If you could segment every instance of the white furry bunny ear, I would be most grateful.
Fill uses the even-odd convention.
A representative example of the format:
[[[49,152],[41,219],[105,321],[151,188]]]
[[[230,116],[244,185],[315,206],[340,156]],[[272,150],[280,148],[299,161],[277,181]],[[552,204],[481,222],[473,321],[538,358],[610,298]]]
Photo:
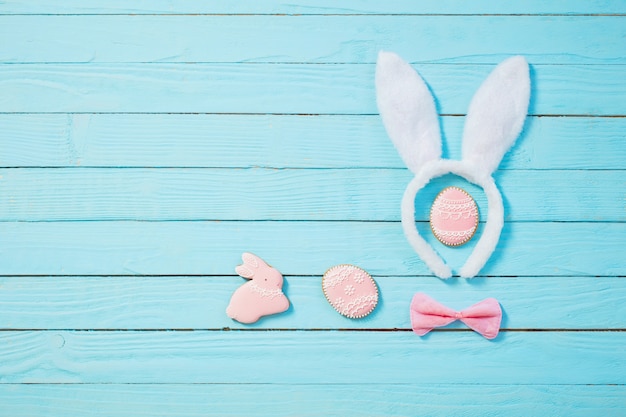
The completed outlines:
[[[375,79],[378,108],[387,132],[407,167],[415,174],[428,162],[439,159],[441,155],[441,138],[438,117],[433,98],[425,83],[413,68],[395,53],[381,51],[378,56]]]
[[[530,91],[530,81],[528,64],[524,57],[516,56],[504,61],[497,66],[482,84],[475,94],[470,104],[466,118],[463,136],[462,159],[470,164],[476,172],[485,175],[491,175],[497,168],[503,156],[513,144],[520,133],[528,110]]]

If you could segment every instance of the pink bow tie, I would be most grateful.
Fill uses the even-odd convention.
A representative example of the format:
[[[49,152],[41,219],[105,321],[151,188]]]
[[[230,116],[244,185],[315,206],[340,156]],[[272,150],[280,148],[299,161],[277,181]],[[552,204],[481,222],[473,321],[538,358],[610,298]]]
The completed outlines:
[[[457,312],[441,304],[423,293],[416,293],[411,301],[410,311],[412,327],[413,331],[419,335],[423,336],[434,328],[444,326],[458,320],[462,321],[466,325],[486,338],[491,339],[495,338],[498,334],[501,321],[502,313],[500,306],[497,300],[493,298],[489,298],[479,302],[460,312]]]

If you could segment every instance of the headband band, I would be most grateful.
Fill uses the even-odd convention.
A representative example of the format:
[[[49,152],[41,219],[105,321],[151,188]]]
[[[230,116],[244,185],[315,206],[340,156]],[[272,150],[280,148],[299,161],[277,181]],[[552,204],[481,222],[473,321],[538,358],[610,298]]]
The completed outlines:
[[[452,276],[452,270],[418,232],[415,223],[415,200],[417,193],[421,190],[433,179],[450,173],[461,177],[483,189],[487,197],[488,207],[488,215],[485,227],[480,238],[473,251],[459,272],[461,277],[468,278],[475,276],[485,264],[496,247],[503,225],[504,210],[501,195],[492,177],[478,178],[472,175],[472,170],[461,161],[439,160],[428,165],[410,181],[404,193],[401,206],[402,226],[407,239],[415,251],[434,274],[441,278],[448,278]]]
[[[415,200],[417,193],[433,179],[448,174],[454,174],[482,188],[487,198],[488,206],[487,220],[482,234],[473,251],[459,272],[460,277],[471,278],[478,274],[490,257],[497,245],[504,222],[504,212],[502,198],[492,175],[506,152],[512,145],[522,129],[529,103],[530,87],[528,64],[523,57],[514,57],[504,61],[495,68],[473,97],[466,118],[463,136],[462,161],[441,159],[441,140],[438,117],[433,98],[424,82],[412,67],[395,54],[381,51],[378,59],[376,73],[377,103],[387,132],[407,166],[415,175],[406,188],[401,204],[402,226],[408,241],[416,252],[434,274],[442,279],[452,277],[451,269],[429,244],[420,235],[415,225]]]

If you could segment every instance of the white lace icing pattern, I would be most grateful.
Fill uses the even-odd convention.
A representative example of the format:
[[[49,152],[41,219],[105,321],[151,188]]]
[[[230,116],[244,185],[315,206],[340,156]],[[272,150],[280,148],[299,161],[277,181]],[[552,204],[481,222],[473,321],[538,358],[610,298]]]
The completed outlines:
[[[332,268],[324,274],[322,285],[324,294],[332,306],[340,313],[350,318],[360,318],[369,314],[375,307],[378,301],[378,293],[375,282],[366,272],[359,268],[351,265],[344,264]],[[362,292],[367,292],[363,296]]]
[[[350,285],[347,285],[344,289],[345,294],[349,296],[351,296],[355,293],[355,289],[354,286]]]
[[[443,238],[462,238],[471,237],[477,227],[473,227],[470,229],[459,231],[448,231],[433,227],[433,231],[436,236]]]
[[[344,303],[343,299],[337,299],[337,301],[341,300],[341,304],[336,303],[335,307],[339,309],[341,313],[349,317],[356,317],[360,316],[359,312],[366,311],[370,311],[377,303],[378,298],[378,294],[371,294],[359,297],[347,304]]]
[[[477,209],[474,201],[470,198],[462,200],[450,200],[440,197],[432,207],[433,213],[444,219],[449,219],[458,220],[462,218],[466,219],[477,216]]]
[[[260,294],[260,297],[273,299],[284,295],[281,289],[280,288],[270,289],[263,288],[259,286],[253,281],[249,283],[249,288],[254,292]]]
[[[354,281],[358,284],[362,284],[365,281],[366,275],[363,271],[357,270],[356,271],[353,277]]]
[[[333,270],[329,271],[326,276],[324,282],[326,286],[331,288],[336,286],[342,283],[347,280],[354,270],[354,268],[341,268],[343,269]]]

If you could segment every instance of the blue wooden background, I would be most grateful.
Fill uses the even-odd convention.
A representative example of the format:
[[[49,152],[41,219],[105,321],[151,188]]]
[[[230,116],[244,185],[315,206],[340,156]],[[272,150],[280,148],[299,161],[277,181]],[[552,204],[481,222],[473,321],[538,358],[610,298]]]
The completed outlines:
[[[626,412],[626,1],[499,1],[495,0],[339,1],[156,1],[5,0],[0,5],[0,416],[322,416],[454,416],[624,416]],[[447,157],[459,157],[463,116],[473,92],[498,62],[514,54],[524,54],[531,64],[532,98],[525,130],[495,175],[505,198],[506,222],[498,248],[478,279],[442,281],[432,276],[406,242],[399,223],[401,194],[411,177],[386,136],[375,105],[374,64],[380,48],[398,52],[422,73],[438,102]],[[293,304],[289,311],[248,326],[231,321],[224,312],[231,294],[244,281],[233,272],[243,251],[255,252],[286,274],[285,291]],[[458,310],[487,297],[497,297],[504,310],[503,331],[491,342],[457,324],[419,338],[410,331],[409,301],[420,290]],[[382,300],[373,315],[361,320],[344,319],[327,304],[321,290],[321,275],[332,265],[351,262],[368,270],[378,282]],[[460,184],[476,195],[483,216],[487,212],[483,192],[455,178],[443,177],[421,192],[417,215],[424,232],[431,198],[445,185]],[[447,249],[437,248],[458,269],[471,247]]]

